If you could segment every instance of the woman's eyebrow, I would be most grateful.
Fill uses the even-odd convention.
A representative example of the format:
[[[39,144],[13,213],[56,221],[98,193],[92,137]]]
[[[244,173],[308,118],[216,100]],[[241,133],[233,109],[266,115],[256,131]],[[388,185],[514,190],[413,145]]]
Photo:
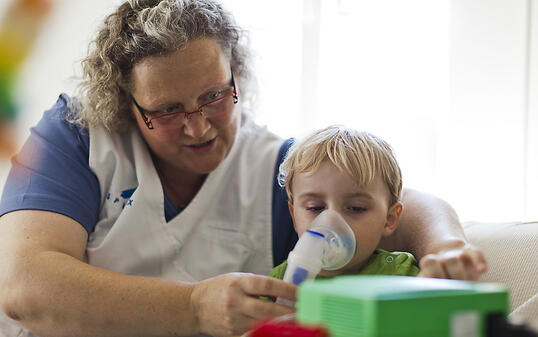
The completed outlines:
[[[215,90],[220,90],[232,85],[231,76],[230,79],[220,81],[216,81],[214,82],[218,84],[213,84],[210,86],[205,90],[203,92],[200,96],[204,96],[203,95]]]
[[[183,104],[179,102],[169,101],[164,101],[156,104],[154,105],[158,108],[152,109],[147,109],[146,111],[150,113],[159,113],[160,111],[169,107],[183,107]]]

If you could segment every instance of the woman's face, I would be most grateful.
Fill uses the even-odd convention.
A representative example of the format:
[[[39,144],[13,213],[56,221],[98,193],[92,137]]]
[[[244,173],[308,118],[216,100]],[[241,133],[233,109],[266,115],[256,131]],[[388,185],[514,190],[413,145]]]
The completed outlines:
[[[132,95],[140,107],[147,111],[194,111],[216,93],[231,87],[232,79],[230,61],[216,40],[209,38],[201,38],[190,42],[181,50],[162,56],[149,57],[136,64],[132,71]],[[229,100],[220,106],[221,111],[218,115],[208,118],[196,112],[187,118],[175,118],[170,126],[164,128],[154,123],[155,128],[150,130],[144,122],[138,109],[132,104],[132,110],[141,133],[156,157],[160,165],[170,166],[180,174],[193,175],[201,175],[210,173],[219,165],[229,152],[233,144],[240,120],[239,105],[235,105]]]

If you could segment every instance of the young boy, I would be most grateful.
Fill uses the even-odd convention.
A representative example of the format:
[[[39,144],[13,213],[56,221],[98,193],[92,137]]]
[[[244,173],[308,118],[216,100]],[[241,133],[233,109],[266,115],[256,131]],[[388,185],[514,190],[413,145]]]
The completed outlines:
[[[403,206],[400,200],[402,186],[401,171],[389,145],[383,140],[373,135],[340,126],[331,126],[313,134],[291,148],[280,168],[280,183],[286,190],[289,201],[289,209],[293,219],[295,229],[299,236],[303,234],[317,215],[328,208],[339,213],[353,230],[357,243],[357,250],[351,261],[341,269],[333,271],[322,270],[318,276],[327,277],[344,274],[371,274],[416,276],[419,271],[415,258],[408,252],[388,252],[377,248],[382,237],[390,235],[397,227]],[[269,276],[283,279],[287,265],[287,260],[273,269]]]

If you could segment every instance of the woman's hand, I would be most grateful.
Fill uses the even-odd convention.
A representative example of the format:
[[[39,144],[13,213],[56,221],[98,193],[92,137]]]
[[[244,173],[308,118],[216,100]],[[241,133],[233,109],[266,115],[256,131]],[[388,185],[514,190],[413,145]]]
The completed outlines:
[[[475,246],[467,243],[462,243],[459,245],[438,251],[438,253],[425,255],[420,261],[420,273],[416,276],[423,277],[443,278],[450,279],[473,280],[478,280],[481,274],[487,270],[487,264],[484,256],[481,250]]]
[[[199,328],[202,333],[218,336],[225,336],[240,335],[249,329],[256,320],[267,319],[294,312],[295,309],[259,299],[259,296],[274,297],[283,297],[290,300],[296,301],[296,286],[277,279],[259,275],[240,273],[231,273],[203,281],[195,285],[191,295],[191,304],[196,313]]]

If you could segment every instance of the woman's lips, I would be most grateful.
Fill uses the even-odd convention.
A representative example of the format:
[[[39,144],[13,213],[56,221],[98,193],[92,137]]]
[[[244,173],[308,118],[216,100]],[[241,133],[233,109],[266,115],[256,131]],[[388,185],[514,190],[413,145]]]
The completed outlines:
[[[213,147],[215,143],[216,138],[213,138],[207,142],[195,144],[187,145],[185,146],[191,151],[197,153],[202,153],[210,151]]]

